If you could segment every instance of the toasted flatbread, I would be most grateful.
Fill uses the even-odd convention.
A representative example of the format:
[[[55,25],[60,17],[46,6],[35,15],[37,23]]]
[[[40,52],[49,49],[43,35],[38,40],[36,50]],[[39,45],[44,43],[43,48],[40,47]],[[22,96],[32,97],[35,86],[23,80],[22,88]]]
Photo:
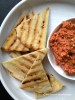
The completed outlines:
[[[44,94],[45,93],[39,93],[35,92],[35,97],[38,98],[43,97],[50,94],[55,93],[61,90],[64,86],[65,85],[58,80],[51,74],[47,73],[48,78],[50,81],[51,87],[52,85],[52,90],[51,91]]]
[[[22,55],[20,52],[14,51],[16,52],[10,52],[9,55],[13,58],[14,58],[18,57]]]
[[[32,10],[31,12],[30,10],[29,15],[25,15],[25,13],[22,14],[17,22],[11,32],[7,39],[3,45],[2,48],[7,51],[20,51],[24,52],[29,51],[29,47],[28,49],[25,45],[24,46],[18,38],[17,40],[17,35],[16,37],[17,33],[15,28],[20,24],[23,23],[23,20],[27,20],[29,18],[34,16],[34,12]],[[11,33],[12,33],[12,34],[11,35]]]
[[[26,20],[32,18],[34,15],[34,11],[32,10],[30,10],[29,14],[25,16],[26,18]]]
[[[25,45],[24,46],[18,38],[16,40],[9,49],[10,51],[14,51],[12,50],[16,51],[20,51],[25,52],[29,51],[29,47],[28,49]],[[34,15],[34,13],[32,9],[29,13],[30,14],[25,16],[23,21],[20,23],[24,23],[22,22],[28,19],[28,18],[32,18]]]
[[[49,8],[46,8],[46,9],[38,14],[27,20],[26,20],[16,28],[17,33],[17,37],[19,38],[22,43],[32,50],[37,50],[43,48],[45,48],[46,40],[47,29],[48,25],[49,13]]]
[[[14,44],[9,47],[9,51],[20,51],[25,52],[29,51],[29,48],[28,48],[21,43],[19,39],[15,39],[17,40],[13,43]]]
[[[34,15],[34,11],[32,9],[26,17],[25,15],[26,18],[22,21],[23,22],[16,27],[17,33],[17,38],[19,38],[20,40],[21,36],[23,30],[24,32],[24,29],[23,25],[25,21],[31,19]],[[25,28],[27,31],[27,27],[25,27]]]
[[[8,60],[8,61],[2,63],[2,64],[7,71],[14,77],[21,81],[24,80],[25,77],[27,73],[31,67],[34,61],[37,57],[39,55],[41,60],[43,60],[48,50],[47,48],[43,49],[42,49],[31,53],[20,56],[21,57],[13,58],[12,60]]]
[[[17,27],[17,26],[21,24],[21,22],[25,19],[26,15],[25,12],[22,12],[21,16],[19,18],[15,24],[12,30]]]
[[[8,38],[7,38],[2,47],[2,49],[5,49],[3,50],[8,51],[9,47],[13,44],[17,37],[16,36],[16,32],[15,28],[21,23],[24,18],[25,14],[25,12],[23,12],[16,23],[13,28],[9,34]]]
[[[39,93],[45,93],[51,91],[51,86],[45,71],[42,64],[40,59],[39,56],[38,56],[31,67],[26,76],[22,83],[21,82],[20,88],[25,90],[38,92]]]
[[[30,52],[19,52],[15,51],[13,52],[9,52],[9,55],[13,58],[14,58],[27,54],[32,52],[28,51]]]

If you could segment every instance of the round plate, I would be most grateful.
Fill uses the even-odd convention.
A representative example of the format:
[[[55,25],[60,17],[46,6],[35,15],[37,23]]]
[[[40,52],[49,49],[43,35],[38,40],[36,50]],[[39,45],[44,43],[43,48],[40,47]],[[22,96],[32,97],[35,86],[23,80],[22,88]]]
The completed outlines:
[[[0,48],[8,35],[13,26],[20,15],[22,11],[26,11],[27,12],[31,9],[33,9],[35,12],[35,14],[43,10],[47,7],[50,7],[51,8],[49,24],[48,32],[47,36],[48,38],[48,34],[52,32],[57,25],[63,20],[69,19],[70,18],[75,17],[75,0],[74,2],[71,0],[66,0],[66,3],[65,0],[60,0],[60,3],[59,0],[26,0],[28,1],[24,0],[22,1],[15,6],[9,13],[4,20],[1,26],[0,43]],[[0,65],[1,77],[1,81],[5,88],[13,98],[13,99],[18,100],[35,100],[34,94],[26,91],[21,90],[19,87],[20,82],[15,79],[9,75],[5,69],[3,68],[1,64]],[[44,64],[45,69],[49,71],[51,73],[59,80],[63,83],[65,84],[65,88],[55,94],[50,95],[43,98],[38,99],[41,100],[50,100],[48,99],[54,100],[58,100],[63,99],[61,100],[66,100],[67,97],[68,100],[75,99],[75,94],[74,96],[75,89],[74,91],[75,85],[75,81],[68,80],[62,77],[58,74],[56,72],[51,66],[50,68],[50,63],[48,61],[47,56],[44,60],[43,64]],[[10,59],[9,55],[8,54],[1,51],[0,52],[0,62],[6,61],[6,60]]]

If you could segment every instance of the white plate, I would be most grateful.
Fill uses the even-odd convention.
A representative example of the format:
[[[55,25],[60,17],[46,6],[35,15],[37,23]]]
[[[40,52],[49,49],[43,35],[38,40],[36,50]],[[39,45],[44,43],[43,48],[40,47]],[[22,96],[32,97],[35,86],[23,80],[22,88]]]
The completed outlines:
[[[21,13],[21,12],[25,10],[25,11],[29,11],[28,10],[33,8],[37,14],[40,10],[41,12],[44,8],[49,6],[51,9],[50,19],[49,24],[48,34],[52,32],[55,27],[62,21],[60,20],[65,20],[72,17],[75,17],[75,1],[73,0],[30,0],[26,1],[24,0],[22,1],[12,9],[6,17],[1,26],[0,44],[0,46],[2,45],[8,34],[14,24]],[[59,92],[55,94],[47,96],[43,98],[39,99],[40,100],[66,100],[67,97],[67,100],[75,100],[75,81],[68,80],[64,78],[57,74],[54,70],[50,65],[48,61],[47,56],[44,61],[44,65],[46,69],[47,70],[51,73],[62,82],[65,84],[65,88],[63,89]],[[27,92],[20,89],[19,89],[18,85],[19,87],[19,82],[15,79],[10,76],[2,66],[0,63],[1,79],[1,81],[5,88],[8,92],[13,98],[13,99],[18,100],[35,100],[35,99],[32,93]],[[4,61],[10,58],[7,54],[0,51],[0,62]],[[52,1],[54,2],[51,2]]]
[[[51,65],[57,73],[66,78],[71,80],[75,80],[75,75],[73,76],[67,75],[61,67],[56,64],[54,55],[53,54],[51,48],[50,50],[50,46],[49,42],[51,34],[55,33],[60,27],[61,26],[61,22],[54,30],[50,35],[49,33],[49,35],[47,43],[47,48],[48,46],[49,50],[47,54],[49,61]],[[68,19],[66,20],[70,20],[72,19]],[[74,21],[73,18],[72,20]]]

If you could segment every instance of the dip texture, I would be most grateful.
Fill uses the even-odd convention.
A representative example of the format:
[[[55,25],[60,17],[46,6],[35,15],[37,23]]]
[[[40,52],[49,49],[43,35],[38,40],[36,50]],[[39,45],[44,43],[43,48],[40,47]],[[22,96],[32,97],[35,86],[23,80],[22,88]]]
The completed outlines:
[[[63,21],[60,27],[56,32],[51,35],[49,43],[52,51],[55,57],[56,64],[62,67],[65,72],[70,75],[75,75],[75,24],[70,22],[71,21]]]

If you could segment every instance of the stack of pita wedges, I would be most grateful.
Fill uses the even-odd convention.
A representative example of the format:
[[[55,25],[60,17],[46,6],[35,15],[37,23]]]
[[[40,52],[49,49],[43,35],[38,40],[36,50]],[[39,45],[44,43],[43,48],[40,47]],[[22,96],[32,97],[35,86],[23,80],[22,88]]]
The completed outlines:
[[[60,90],[65,86],[60,82],[52,75],[46,72],[43,66],[42,62],[44,58],[45,57],[48,50],[48,48],[45,48],[46,41],[46,37],[48,25],[49,12],[49,8],[46,8],[45,10],[41,12],[36,15],[34,15],[34,11],[30,11],[28,15],[27,15],[24,13],[22,13],[22,14],[14,26],[14,27],[10,33],[8,37],[4,43],[2,47],[2,51],[3,50],[9,53],[10,53],[13,58],[10,60],[6,61],[2,63],[3,66],[11,76],[15,78],[21,82],[20,87],[21,89],[33,92],[35,93],[36,98],[42,97],[49,94],[54,93]]]
[[[4,67],[8,72],[12,76],[20,81],[21,81],[20,88],[24,90],[31,91],[35,93],[35,97],[37,98],[42,97],[46,95],[48,95],[52,93],[54,93],[60,90],[65,86],[60,82],[52,75],[47,73],[44,68],[42,62],[42,61],[44,58],[48,50],[49,49],[46,48],[32,52],[28,54],[23,55],[12,59],[4,62],[2,64]]]
[[[39,50],[45,48],[46,42],[46,37],[48,25],[49,13],[49,8],[46,8],[45,10],[41,12],[36,15],[34,15],[34,11],[32,10],[28,13],[30,14],[25,14],[24,11],[14,26],[8,37],[5,41],[2,47],[3,50],[9,52],[11,52],[11,55],[14,57],[21,55],[23,52],[23,54],[33,51]]]

